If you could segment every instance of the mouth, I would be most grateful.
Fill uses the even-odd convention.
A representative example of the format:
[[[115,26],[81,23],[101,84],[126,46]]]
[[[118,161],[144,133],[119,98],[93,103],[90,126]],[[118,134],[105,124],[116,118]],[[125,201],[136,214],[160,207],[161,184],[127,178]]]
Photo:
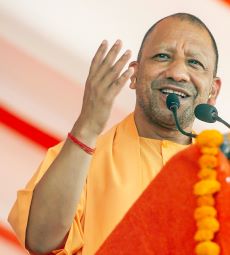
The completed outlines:
[[[190,97],[190,95],[185,91],[178,88],[179,89],[175,88],[162,88],[164,89],[160,89],[160,92],[165,95],[167,96],[168,95],[172,93],[176,94],[179,98],[184,99]]]

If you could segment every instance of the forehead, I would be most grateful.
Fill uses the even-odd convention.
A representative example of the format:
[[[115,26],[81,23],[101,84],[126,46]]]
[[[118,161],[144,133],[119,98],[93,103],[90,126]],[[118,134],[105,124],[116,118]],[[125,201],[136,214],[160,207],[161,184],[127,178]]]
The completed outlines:
[[[171,17],[165,19],[158,23],[155,27],[150,33],[146,39],[143,49],[143,53],[152,49],[165,47],[170,48],[174,48],[181,47],[187,51],[197,54],[201,54],[209,56],[215,59],[215,55],[212,43],[210,36],[206,30],[198,24],[191,22],[187,20],[182,20],[176,17]]]

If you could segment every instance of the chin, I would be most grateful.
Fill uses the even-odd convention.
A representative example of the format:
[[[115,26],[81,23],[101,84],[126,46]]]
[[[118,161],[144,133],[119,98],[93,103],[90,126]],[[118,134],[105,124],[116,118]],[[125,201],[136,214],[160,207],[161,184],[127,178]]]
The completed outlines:
[[[163,114],[160,115],[158,113],[156,117],[156,115],[152,115],[149,119],[154,126],[157,126],[172,130],[176,130],[176,126],[175,121],[172,114],[168,115],[170,114],[161,115]]]

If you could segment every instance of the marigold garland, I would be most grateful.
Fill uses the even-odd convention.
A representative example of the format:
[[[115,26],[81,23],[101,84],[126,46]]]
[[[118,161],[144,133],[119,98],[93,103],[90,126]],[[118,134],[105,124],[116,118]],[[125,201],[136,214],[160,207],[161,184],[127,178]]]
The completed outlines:
[[[205,130],[198,135],[196,139],[196,144],[200,147],[201,155],[199,161],[200,170],[198,174],[199,181],[194,185],[194,193],[197,197],[197,207],[194,213],[194,219],[196,220],[197,230],[195,234],[194,239],[197,243],[195,249],[195,254],[200,255],[220,255],[220,247],[217,243],[213,241],[216,233],[219,229],[220,225],[218,221],[217,215],[217,211],[215,208],[215,200],[214,196],[219,190],[220,192],[221,184],[217,179],[217,175],[216,168],[219,164],[218,159],[219,147],[223,141],[223,137],[222,134],[215,130]]]
[[[203,179],[216,180],[217,172],[211,168],[201,168],[199,174],[198,172],[198,177],[201,179]]]
[[[208,194],[210,195],[205,195],[197,197],[197,203],[198,207],[201,206],[206,206],[204,205],[209,206],[214,206],[215,204],[215,200],[212,195]]]
[[[195,209],[195,211],[194,216],[196,220],[199,220],[203,218],[210,217],[216,217],[217,213],[216,209],[212,206],[210,206],[204,205],[206,206],[201,206]]]

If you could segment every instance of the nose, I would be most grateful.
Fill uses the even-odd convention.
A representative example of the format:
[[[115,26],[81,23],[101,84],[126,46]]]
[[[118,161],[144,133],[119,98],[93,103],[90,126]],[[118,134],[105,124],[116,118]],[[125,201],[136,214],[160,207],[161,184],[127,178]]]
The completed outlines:
[[[182,59],[178,60],[180,59],[172,61],[169,65],[168,65],[166,70],[165,71],[165,78],[176,81],[177,82],[190,82],[190,76],[185,62]]]

